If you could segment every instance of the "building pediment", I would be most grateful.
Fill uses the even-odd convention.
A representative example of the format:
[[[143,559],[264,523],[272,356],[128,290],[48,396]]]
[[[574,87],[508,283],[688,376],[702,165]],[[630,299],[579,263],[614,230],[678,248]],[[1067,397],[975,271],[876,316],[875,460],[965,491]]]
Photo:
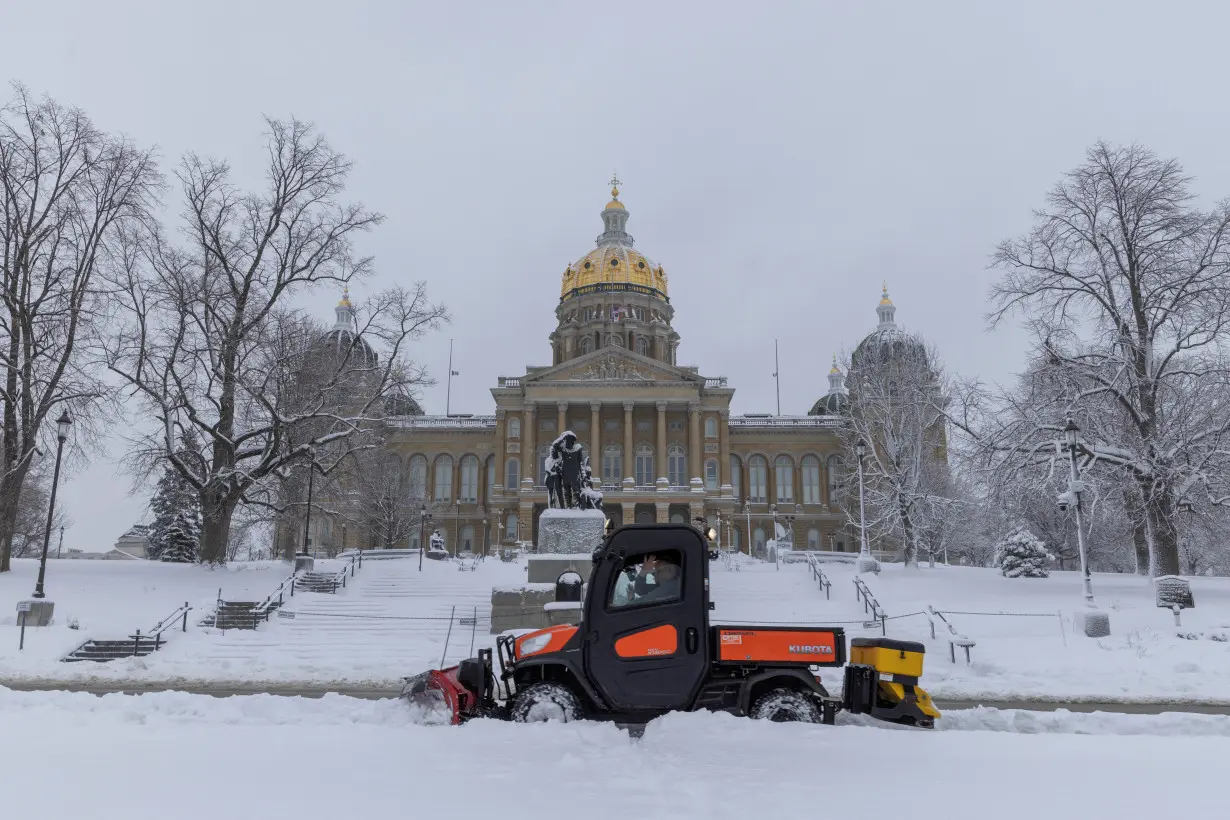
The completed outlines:
[[[522,379],[523,384],[551,382],[704,382],[698,375],[621,348],[605,348],[584,355],[553,367],[533,372]]]

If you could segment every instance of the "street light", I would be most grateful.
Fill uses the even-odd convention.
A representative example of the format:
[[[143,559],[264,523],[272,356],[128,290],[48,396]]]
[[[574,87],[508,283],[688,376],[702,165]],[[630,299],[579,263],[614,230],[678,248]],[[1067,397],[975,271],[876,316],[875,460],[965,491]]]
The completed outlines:
[[[72,421],[65,409],[57,420],[57,449],[45,534],[44,543],[41,555],[40,566],[33,597],[37,599],[45,598],[44,584],[46,566],[56,498],[63,446],[68,437]]]
[[[487,555],[489,547],[489,530],[488,519],[484,518],[482,522],[484,537],[484,542],[483,557],[485,558]]]
[[[315,462],[310,460],[309,465],[309,479],[307,499],[307,510],[305,519],[304,536],[304,541],[302,555],[306,556],[309,555],[310,541],[310,529],[312,509],[314,470]]]
[[[419,571],[421,572],[422,566],[426,533],[430,523],[431,517],[425,504],[420,507],[420,544]]]
[[[864,572],[873,568],[875,562],[870,552],[866,531],[863,470],[862,465],[867,452],[867,445],[864,439],[859,438],[855,448],[857,457],[858,469],[860,511],[860,535],[861,545],[857,568],[859,572]]]
[[[1080,471],[1077,458],[1078,450],[1083,450],[1080,438],[1080,429],[1070,417],[1063,430],[1065,445],[1069,455],[1070,473],[1068,491],[1060,496],[1061,509],[1070,505],[1074,510],[1083,585],[1083,594],[1086,608],[1084,630],[1087,637],[1103,637],[1110,634],[1109,616],[1097,610],[1092,590],[1090,569],[1083,537],[1083,512],[1081,499],[1085,486],[1080,479]]]
[[[745,501],[744,509],[747,519],[747,545],[748,549],[747,552],[750,558],[752,556],[754,547],[750,515],[750,500]]]

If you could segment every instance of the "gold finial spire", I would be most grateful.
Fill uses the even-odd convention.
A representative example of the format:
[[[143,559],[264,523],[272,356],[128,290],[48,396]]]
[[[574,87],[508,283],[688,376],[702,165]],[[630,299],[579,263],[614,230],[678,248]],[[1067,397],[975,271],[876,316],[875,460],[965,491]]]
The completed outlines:
[[[611,190],[612,199],[605,207],[608,209],[621,209],[624,207],[618,198],[620,192],[618,186],[622,184],[617,175],[613,174],[610,183],[612,187]]]
[[[836,354],[834,353],[832,357],[832,367],[830,371],[830,375],[840,373],[840,368],[838,367]]]
[[[343,296],[339,303],[339,307],[352,307],[349,297],[348,283],[344,287]]]
[[[888,293],[887,288],[886,280],[884,280],[882,287],[882,298],[880,302],[881,305],[891,305],[892,303]]]

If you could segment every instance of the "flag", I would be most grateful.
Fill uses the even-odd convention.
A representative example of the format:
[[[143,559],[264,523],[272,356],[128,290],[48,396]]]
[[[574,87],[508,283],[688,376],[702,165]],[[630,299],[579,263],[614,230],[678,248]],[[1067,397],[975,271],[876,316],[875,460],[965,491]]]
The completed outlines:
[[[621,308],[617,306],[613,306],[611,309],[611,315],[612,321],[619,322],[621,315]]]
[[[454,376],[458,376],[461,374],[457,371],[451,369],[450,374],[450,375]]]

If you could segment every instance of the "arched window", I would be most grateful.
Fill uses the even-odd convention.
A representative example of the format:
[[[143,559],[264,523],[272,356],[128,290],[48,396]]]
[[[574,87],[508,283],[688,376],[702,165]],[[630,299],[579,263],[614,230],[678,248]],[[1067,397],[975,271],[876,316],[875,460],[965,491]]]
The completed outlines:
[[[437,502],[449,503],[452,499],[453,459],[448,455],[441,455],[435,461],[434,494],[433,498]]]
[[[550,456],[551,444],[545,444],[539,447],[537,455],[537,471],[533,477],[535,486],[545,486],[546,474],[546,461]]]
[[[803,495],[802,504],[820,504],[820,462],[815,456],[807,455],[802,460],[802,487]]]
[[[718,461],[714,459],[710,459],[705,462],[705,486],[707,490],[714,491],[719,490],[719,468]]]
[[[516,541],[520,539],[520,535],[518,531],[518,515],[515,513],[509,513],[506,518],[505,522],[504,537],[505,541]]]
[[[460,503],[477,503],[479,477],[478,472],[479,465],[477,457],[470,455],[466,455],[460,461],[461,476],[459,498]]]
[[[623,478],[622,449],[619,445],[608,445],[603,448],[602,463],[602,479],[604,484],[619,485]]]
[[[763,456],[756,455],[751,457],[749,461],[749,485],[748,500],[757,503],[764,503],[767,499],[767,462]]]
[[[517,417],[513,417],[508,420],[508,438],[519,438],[521,430],[521,420]]]
[[[636,446],[635,459],[635,483],[639,486],[646,486],[654,484],[654,451],[652,447],[646,444]]]
[[[678,513],[670,514],[670,523],[675,524],[683,524],[687,523],[687,522],[683,514]]]
[[[775,461],[775,479],[776,499],[777,503],[794,503],[794,469],[793,462],[789,456],[779,455]]]
[[[593,339],[587,335],[582,338],[580,344],[580,351],[582,355],[592,352],[593,348]]]
[[[737,500],[741,498],[742,463],[738,456],[730,455],[730,470],[731,482],[734,496]]]
[[[687,484],[686,467],[686,452],[683,446],[676,444],[668,447],[668,479],[671,486],[679,487]]]
[[[475,535],[474,526],[467,525],[462,528],[459,540],[459,552],[474,552],[475,548]]]
[[[718,431],[717,420],[712,417],[706,417],[704,424],[704,434],[705,438],[718,438]]]
[[[761,527],[756,527],[753,532],[752,542],[754,555],[764,554],[766,542],[765,535],[765,530]]]
[[[832,455],[827,458],[828,482],[828,503],[832,505],[836,504],[838,499],[838,495],[845,477],[845,466],[840,457],[836,455]]]
[[[414,497],[425,500],[427,493],[427,485],[428,463],[425,455],[417,454],[410,459],[409,466],[410,494]]]
[[[617,334],[609,334],[606,341],[606,346],[611,347],[617,347],[621,348],[625,347],[625,343],[622,337]]]
[[[496,482],[495,465],[495,456],[492,455],[487,457],[485,470],[486,474],[486,484],[485,501],[489,502],[494,494],[494,486]]]
[[[519,459],[515,458],[509,458],[506,463],[505,468],[506,472],[505,479],[505,488],[514,492],[518,489],[520,482],[520,468]]]
[[[650,356],[650,343],[648,338],[644,336],[636,336],[635,349],[636,353],[645,356]]]

